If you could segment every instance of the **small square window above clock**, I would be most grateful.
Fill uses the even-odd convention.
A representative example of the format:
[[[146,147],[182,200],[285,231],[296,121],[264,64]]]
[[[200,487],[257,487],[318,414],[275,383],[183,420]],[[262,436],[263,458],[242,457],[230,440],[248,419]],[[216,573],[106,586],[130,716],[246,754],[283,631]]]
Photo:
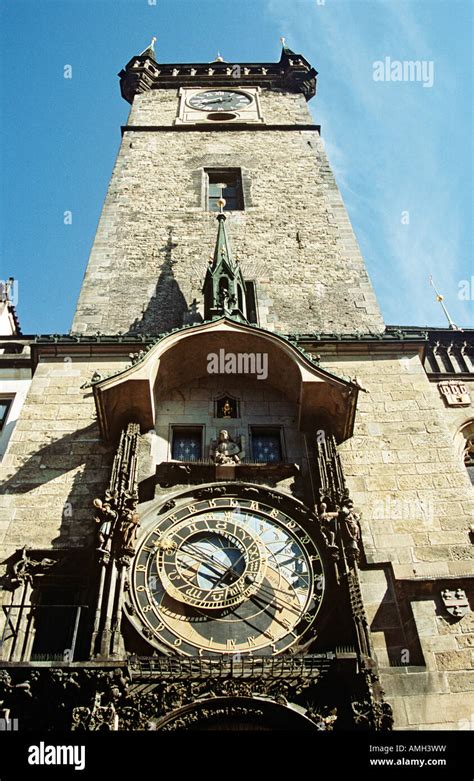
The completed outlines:
[[[259,88],[241,88],[237,87],[207,88],[180,88],[179,95],[178,113],[175,124],[188,124],[226,122],[264,122],[260,112],[259,97]]]
[[[230,211],[243,210],[244,206],[242,186],[242,179],[240,169],[205,169],[207,197],[207,207],[209,211],[218,212],[220,209],[219,202],[222,197],[225,201],[224,211]]]

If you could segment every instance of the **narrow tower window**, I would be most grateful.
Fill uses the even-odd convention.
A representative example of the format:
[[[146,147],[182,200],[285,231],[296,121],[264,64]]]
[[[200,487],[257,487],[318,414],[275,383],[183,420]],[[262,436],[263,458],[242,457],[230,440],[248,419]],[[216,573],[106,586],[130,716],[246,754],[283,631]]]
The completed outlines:
[[[242,185],[242,181],[240,169],[205,169],[207,189],[207,197],[208,211],[215,212],[221,211],[218,202],[222,197],[226,202],[224,209],[226,211],[244,210]]]

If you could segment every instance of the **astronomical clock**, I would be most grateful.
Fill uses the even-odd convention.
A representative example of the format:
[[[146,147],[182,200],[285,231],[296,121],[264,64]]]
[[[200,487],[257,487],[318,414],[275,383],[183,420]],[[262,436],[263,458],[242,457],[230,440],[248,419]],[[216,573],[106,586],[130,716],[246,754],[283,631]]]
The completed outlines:
[[[287,652],[317,632],[318,620],[325,598],[325,574],[320,550],[307,524],[266,500],[258,501],[242,498],[229,486],[225,496],[190,502],[186,500],[170,512],[160,515],[154,510],[148,511],[141,522],[145,530],[137,549],[131,572],[129,608],[134,625],[153,647],[166,653],[175,652],[186,656],[276,654]]]

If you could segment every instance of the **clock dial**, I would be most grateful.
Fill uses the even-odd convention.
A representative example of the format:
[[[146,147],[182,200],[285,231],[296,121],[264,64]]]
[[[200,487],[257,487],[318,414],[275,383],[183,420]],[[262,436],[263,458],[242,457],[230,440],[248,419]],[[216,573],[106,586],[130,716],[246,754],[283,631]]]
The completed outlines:
[[[188,100],[188,105],[198,110],[217,112],[225,112],[231,110],[236,110],[245,108],[252,103],[252,97],[243,92],[222,90],[211,90],[201,92],[195,95]]]
[[[175,511],[156,523],[138,547],[132,571],[132,596],[136,613],[140,618],[140,627],[149,642],[158,641],[185,655],[241,654],[276,654],[286,650],[312,630],[321,605],[324,591],[323,567],[317,547],[303,527],[280,510],[260,502],[223,497],[198,502]]]

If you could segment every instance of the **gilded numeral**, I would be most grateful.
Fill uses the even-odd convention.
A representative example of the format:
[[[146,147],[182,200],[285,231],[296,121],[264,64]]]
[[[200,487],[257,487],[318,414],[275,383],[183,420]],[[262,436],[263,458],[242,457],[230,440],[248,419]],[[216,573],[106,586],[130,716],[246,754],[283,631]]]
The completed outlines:
[[[147,605],[142,609],[144,613],[148,612],[152,610],[152,605],[148,604],[150,605]]]
[[[140,585],[136,587],[136,590],[139,592],[144,592],[146,589],[144,585]]]
[[[200,599],[202,595],[202,591],[194,587],[189,587],[191,588],[186,589],[185,593],[188,595],[197,599]]]
[[[141,572],[145,572],[146,570],[146,566],[141,564],[136,567],[137,571]]]
[[[226,646],[227,650],[234,650],[236,647],[236,643],[235,639],[232,638],[228,638],[226,642]]]

